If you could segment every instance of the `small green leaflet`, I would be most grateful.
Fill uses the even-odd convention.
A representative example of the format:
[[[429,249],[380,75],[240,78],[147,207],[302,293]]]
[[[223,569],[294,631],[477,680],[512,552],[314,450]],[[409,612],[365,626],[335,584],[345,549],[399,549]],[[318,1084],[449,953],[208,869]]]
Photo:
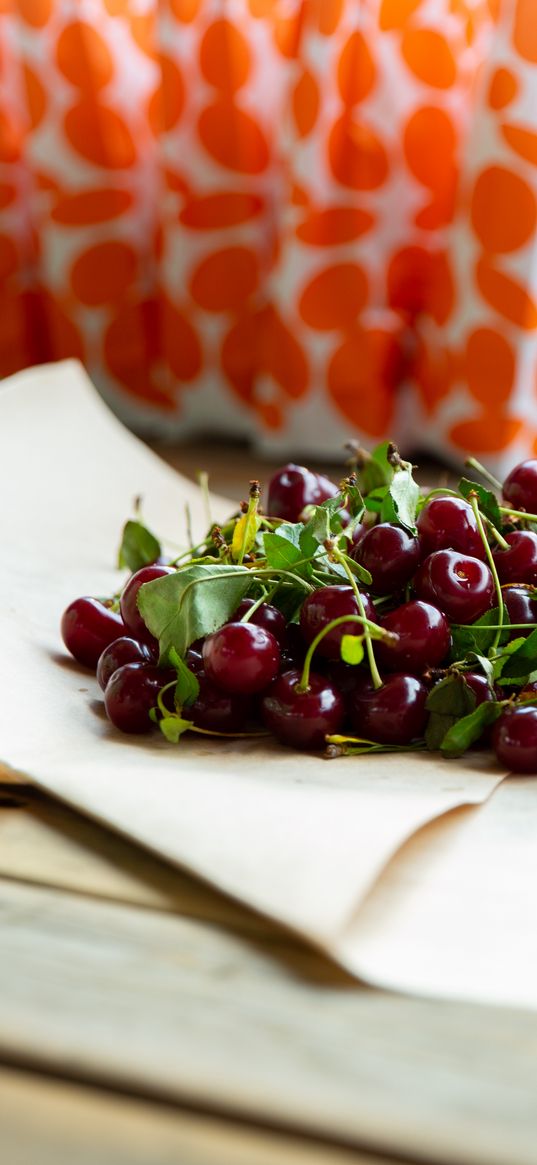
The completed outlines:
[[[192,727],[193,722],[174,715],[170,715],[159,720],[159,728],[166,739],[170,743],[176,744],[182,735]]]
[[[172,647],[182,658],[193,641],[214,631],[229,619],[252,584],[252,576],[246,567],[219,563],[192,565],[141,586],[137,598],[138,608],[149,630],[159,639],[160,653],[160,664],[169,662]]]
[[[303,560],[304,555],[299,542],[300,532],[304,527],[298,526],[280,526],[277,533],[267,532],[263,535],[264,550],[268,566],[276,570],[292,569],[296,563]]]
[[[487,489],[480,484],[472,481],[463,477],[459,482],[458,487],[459,492],[467,499],[471,493],[475,493],[477,496],[479,508],[484,515],[488,518],[497,529],[501,529],[502,521],[498,500],[493,492]]]
[[[188,668],[186,664],[181,658],[173,646],[169,652],[169,660],[172,666],[176,669],[177,675],[177,681],[174,693],[174,701],[176,706],[180,708],[191,705],[196,699],[199,694],[200,688],[199,682],[197,676]]]
[[[499,618],[499,610],[496,606],[471,625],[452,625],[452,648],[451,657],[455,662],[463,659],[471,652],[481,655],[485,655],[493,645],[496,633],[494,629],[498,624]],[[500,644],[506,643],[509,635],[509,615],[504,607],[504,617],[503,621],[506,629],[501,633]]]
[[[411,466],[404,463],[401,467],[395,470],[381,514],[382,521],[397,521],[404,529],[413,534],[417,534],[416,521],[416,515],[420,492],[419,486],[413,479]]]
[[[440,747],[448,731],[460,718],[465,716],[475,708],[475,694],[459,673],[452,673],[439,682],[430,692],[427,698],[426,707],[429,712],[429,718],[425,734],[425,741],[429,750],[434,751]]]
[[[489,701],[481,704],[477,707],[470,714],[459,720],[449,728],[440,746],[443,755],[449,758],[454,758],[460,756],[474,743],[481,737],[485,729],[496,721],[503,710],[503,703],[496,701]]]
[[[344,634],[342,638],[340,648],[341,658],[346,664],[355,665],[361,663],[364,657],[363,636],[357,636],[349,634]]]
[[[537,668],[537,628],[526,638],[522,639],[514,651],[509,654],[501,670],[501,681],[509,680],[512,678],[527,677],[529,673]]]
[[[154,562],[161,556],[161,545],[157,538],[140,522],[136,520],[128,520],[123,527],[121,542],[118,554],[118,568],[127,568],[133,573],[145,566]]]
[[[392,442],[386,441],[377,446],[358,473],[358,478],[361,491],[364,495],[369,494],[376,489],[390,484],[394,472],[393,467],[388,459],[388,452],[392,446]]]

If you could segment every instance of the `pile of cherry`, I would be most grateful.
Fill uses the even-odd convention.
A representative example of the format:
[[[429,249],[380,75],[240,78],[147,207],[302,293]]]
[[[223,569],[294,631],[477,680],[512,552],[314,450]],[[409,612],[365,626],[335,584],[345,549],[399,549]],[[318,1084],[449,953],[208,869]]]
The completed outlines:
[[[474,462],[488,486],[463,479],[458,490],[420,491],[394,446],[387,443],[362,459],[340,486],[300,466],[288,464],[271,478],[265,511],[261,507],[258,484],[252,482],[249,499],[224,527],[212,526],[203,542],[171,562],[161,558],[159,544],[140,522],[131,522],[122,560],[132,571],[121,592],[111,600],[79,597],[63,613],[61,628],[64,643],[76,660],[96,671],[110,722],[125,733],[145,733],[159,726],[167,739],[175,741],[186,731],[236,737],[273,734],[283,745],[326,752],[330,756],[425,747],[455,757],[476,743],[492,744],[500,763],[517,772],[537,772],[537,459],[517,465],[501,485]],[[176,644],[163,637],[169,602],[197,629],[195,639],[180,626]]]

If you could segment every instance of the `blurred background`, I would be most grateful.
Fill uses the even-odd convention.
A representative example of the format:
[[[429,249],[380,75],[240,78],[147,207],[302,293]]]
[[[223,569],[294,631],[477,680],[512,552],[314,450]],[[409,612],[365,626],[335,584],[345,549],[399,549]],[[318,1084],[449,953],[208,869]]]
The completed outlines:
[[[337,461],[349,436],[371,445],[389,435],[409,454],[426,452],[454,466],[472,451],[498,473],[537,450],[537,259],[537,8],[535,0],[2,0],[0,7],[0,377],[32,364],[74,356],[83,361],[99,390],[125,423],[148,438],[189,444],[218,436],[249,445],[255,458]]]

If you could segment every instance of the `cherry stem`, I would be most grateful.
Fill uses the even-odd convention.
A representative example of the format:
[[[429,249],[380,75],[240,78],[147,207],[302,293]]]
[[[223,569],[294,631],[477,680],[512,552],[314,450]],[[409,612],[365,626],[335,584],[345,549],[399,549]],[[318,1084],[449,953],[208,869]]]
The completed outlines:
[[[495,539],[502,550],[509,550],[509,544],[497,528],[492,521],[484,516],[491,533]]]
[[[199,488],[201,492],[205,511],[207,528],[210,529],[213,523],[209,490],[208,483],[209,480],[207,471],[199,471],[196,475]]]
[[[478,504],[478,498],[476,493],[472,491],[469,495],[468,498],[472,507],[478,528],[483,544],[493,578],[498,602],[499,620],[494,639],[491,645],[491,650],[495,651],[499,644],[504,624],[504,606],[502,590],[495,563],[489,543],[487,538]]]
[[[382,680],[379,673],[374,653],[371,635],[366,617],[363,600],[352,571],[350,568],[345,555],[335,546],[332,552],[334,559],[342,565],[346,573],[355,596],[361,616],[366,622],[364,625],[364,636],[369,666],[374,688],[377,690],[382,686]]]
[[[251,529],[251,520],[255,521],[259,504],[260,496],[259,481],[251,481],[250,488],[248,506],[245,517],[243,534],[240,552],[237,560],[239,565],[242,565],[246,551],[249,536]]]
[[[465,460],[465,465],[479,472],[495,489],[501,493],[503,488],[502,483],[496,478],[474,457],[471,457]]]
[[[295,690],[299,693],[306,693],[309,689],[309,680],[311,664],[314,652],[321,641],[330,631],[344,624],[357,623],[363,628],[364,638],[369,634],[388,642],[393,642],[399,637],[369,621],[365,615],[354,615],[350,614],[341,616],[331,621],[323,627],[311,643],[305,657],[301,679]],[[379,687],[383,685],[379,675]]]
[[[531,522],[537,522],[537,514],[528,513],[524,511],[520,511],[505,507],[500,507],[500,513],[513,517],[522,519]]]
[[[172,680],[160,689],[157,696],[157,706],[163,718],[171,717],[169,716],[174,714],[164,705],[163,700],[164,695],[171,689],[175,689],[178,680]]]
[[[263,593],[259,599],[255,601],[251,607],[247,610],[241,618],[240,622],[246,623],[250,620],[259,608],[266,600],[266,591],[263,591]]]

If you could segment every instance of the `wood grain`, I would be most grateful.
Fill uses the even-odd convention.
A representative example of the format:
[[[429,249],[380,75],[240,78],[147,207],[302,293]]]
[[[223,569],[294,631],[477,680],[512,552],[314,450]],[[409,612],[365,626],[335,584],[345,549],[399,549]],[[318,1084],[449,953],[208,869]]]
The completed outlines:
[[[193,920],[5,881],[0,883],[0,1058],[6,1064],[29,1064],[82,1081],[97,1081],[147,1097],[156,1096],[210,1111],[319,1135],[369,1151],[453,1165],[534,1165],[537,1136],[534,1073],[537,1051],[537,1016],[521,1012],[443,1004],[382,994],[331,981],[312,954],[292,947],[286,952]]]
[[[277,1132],[256,1129],[115,1096],[99,1091],[0,1069],[0,1123],[3,1161],[8,1165],[167,1165],[302,1165],[395,1165],[394,1161],[325,1145],[317,1146]]]

